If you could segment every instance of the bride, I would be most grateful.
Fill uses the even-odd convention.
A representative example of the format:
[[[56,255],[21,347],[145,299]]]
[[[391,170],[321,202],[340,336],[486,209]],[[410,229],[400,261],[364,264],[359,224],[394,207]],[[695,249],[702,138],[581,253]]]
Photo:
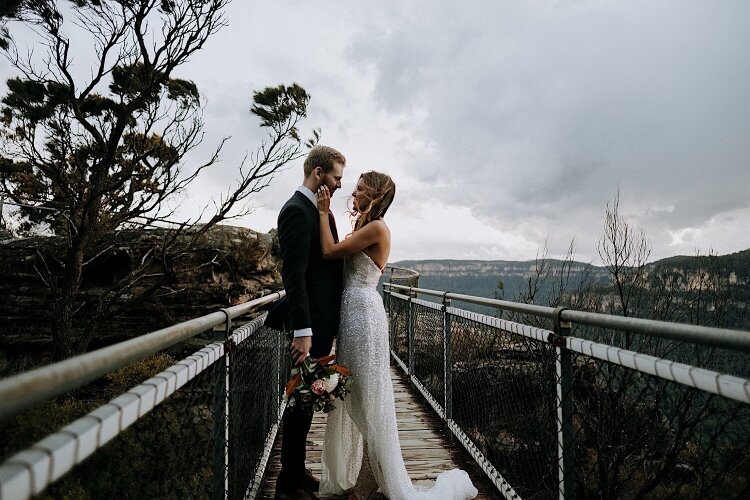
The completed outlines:
[[[395,185],[388,175],[371,171],[361,175],[354,190],[352,213],[356,218],[352,234],[338,244],[334,242],[329,223],[330,193],[324,184],[317,192],[321,243],[324,258],[346,258],[344,266],[344,288],[341,305],[341,321],[337,344],[337,362],[351,368],[354,383],[351,394],[328,415],[322,454],[322,470],[319,494],[324,497],[351,493],[350,500],[365,500],[379,489],[389,500],[460,500],[474,498],[478,493],[466,472],[458,469],[441,473],[431,489],[413,485],[406,470],[401,453],[396,420],[393,390],[390,374],[388,324],[383,304],[376,288],[390,252],[390,231],[383,219],[395,196]]]

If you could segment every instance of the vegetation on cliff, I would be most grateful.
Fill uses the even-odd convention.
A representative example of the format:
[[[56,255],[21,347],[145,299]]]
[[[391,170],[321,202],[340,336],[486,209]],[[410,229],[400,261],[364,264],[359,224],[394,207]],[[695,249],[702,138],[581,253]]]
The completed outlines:
[[[168,280],[161,277],[162,263],[153,263],[149,266],[142,265],[145,256],[159,250],[167,230],[159,229],[122,231],[109,249],[92,260],[84,270],[78,295],[80,321],[75,323],[71,333],[74,342],[85,335],[88,343],[95,347],[140,335],[174,323],[200,316],[224,307],[253,299],[277,289],[281,286],[279,261],[276,236],[238,227],[218,225],[201,235],[188,251],[182,253],[171,262]],[[5,277],[0,284],[0,293],[9,299],[0,302],[0,349],[4,350],[7,366],[0,366],[0,373],[6,374],[26,367],[10,361],[14,353],[51,350],[54,309],[50,307],[52,291],[41,282],[36,270],[43,265],[42,254],[51,262],[65,249],[60,237],[34,237],[7,240],[0,247],[0,272]],[[144,276],[123,293],[112,285],[133,274],[134,269],[140,269]],[[90,323],[98,314],[97,329],[92,331]],[[106,314],[99,306],[107,302]]]

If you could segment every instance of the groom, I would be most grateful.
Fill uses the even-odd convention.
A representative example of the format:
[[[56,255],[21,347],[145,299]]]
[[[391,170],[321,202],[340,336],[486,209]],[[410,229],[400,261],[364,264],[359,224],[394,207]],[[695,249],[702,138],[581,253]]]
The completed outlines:
[[[342,260],[323,260],[319,232],[319,215],[315,194],[319,187],[326,185],[331,194],[340,187],[346,160],[340,152],[330,147],[318,145],[312,148],[304,162],[304,182],[282,208],[278,218],[278,232],[282,264],[282,279],[286,294],[285,303],[270,312],[266,324],[278,328],[283,323],[285,330],[294,330],[294,336],[290,349],[293,362],[298,367],[308,355],[316,358],[329,355],[339,326],[339,313],[343,283]],[[319,482],[305,466],[306,440],[313,416],[297,406],[287,410],[284,416],[281,452],[281,468],[276,485],[275,499],[315,499]],[[332,214],[329,213],[334,240],[339,241]]]

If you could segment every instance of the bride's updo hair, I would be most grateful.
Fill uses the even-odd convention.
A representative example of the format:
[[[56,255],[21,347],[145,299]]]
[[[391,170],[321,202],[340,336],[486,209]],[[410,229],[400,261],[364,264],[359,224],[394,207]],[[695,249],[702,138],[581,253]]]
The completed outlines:
[[[395,184],[389,175],[378,172],[370,171],[362,174],[359,178],[363,181],[363,185],[367,202],[366,206],[358,207],[358,210],[352,210],[352,214],[355,218],[354,231],[360,229],[370,222],[378,219],[384,217],[394,198],[396,189]]]

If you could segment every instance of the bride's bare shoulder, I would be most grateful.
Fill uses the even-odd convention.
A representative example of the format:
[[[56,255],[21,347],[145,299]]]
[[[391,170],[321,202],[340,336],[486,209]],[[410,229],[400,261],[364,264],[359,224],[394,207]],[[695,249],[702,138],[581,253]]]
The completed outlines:
[[[367,222],[360,230],[365,231],[371,234],[378,233],[389,232],[388,226],[386,224],[383,219],[378,219]]]
[[[373,229],[384,232],[389,233],[390,233],[390,231],[387,224],[386,223],[383,219],[377,219],[375,220],[370,222],[369,225],[373,225]]]

